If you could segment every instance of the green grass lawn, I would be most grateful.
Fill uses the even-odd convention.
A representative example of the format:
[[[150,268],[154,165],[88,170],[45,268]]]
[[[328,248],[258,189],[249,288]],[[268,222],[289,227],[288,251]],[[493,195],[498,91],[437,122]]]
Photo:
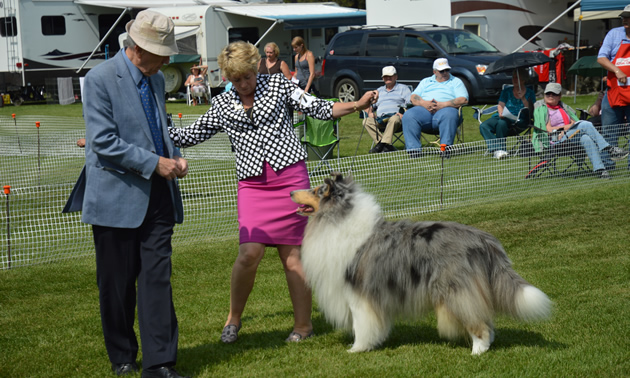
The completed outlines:
[[[192,246],[176,247],[173,256],[173,289],[180,330],[178,370],[199,377],[246,376],[337,376],[352,377],[375,376],[502,376],[553,377],[576,376],[618,377],[630,375],[630,263],[628,254],[630,214],[629,209],[630,185],[625,181],[560,195],[544,195],[425,214],[416,219],[459,221],[492,233],[502,241],[518,273],[549,295],[554,302],[553,315],[549,321],[527,324],[500,315],[496,320],[496,339],[490,350],[481,356],[472,356],[468,342],[447,342],[438,338],[434,317],[397,323],[384,345],[376,351],[358,354],[346,353],[352,338],[347,332],[333,329],[315,308],[313,314],[316,336],[302,343],[287,345],[283,341],[292,329],[292,313],[284,276],[275,250],[269,249],[259,268],[255,287],[247,305],[239,340],[235,345],[224,345],[218,340],[228,311],[230,270],[237,250],[237,241],[204,241]],[[0,271],[0,377],[92,377],[111,376],[100,327],[94,258],[89,257]]]

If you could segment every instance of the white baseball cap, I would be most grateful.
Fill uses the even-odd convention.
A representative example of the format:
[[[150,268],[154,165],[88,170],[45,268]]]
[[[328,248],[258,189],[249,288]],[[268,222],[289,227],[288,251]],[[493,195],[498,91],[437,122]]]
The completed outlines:
[[[442,71],[447,69],[451,69],[446,58],[439,58],[435,60],[433,64],[433,70]]]
[[[387,76],[393,76],[397,74],[397,72],[394,66],[387,66],[382,69],[382,77]]]
[[[619,16],[622,17],[630,17],[630,5],[626,5],[623,11]]]
[[[174,24],[170,18],[162,14],[148,10],[145,10],[138,13],[135,19],[130,21],[126,25],[126,30],[131,38],[139,47],[156,55],[161,56],[169,56],[178,54],[178,49],[175,38],[174,31]]]

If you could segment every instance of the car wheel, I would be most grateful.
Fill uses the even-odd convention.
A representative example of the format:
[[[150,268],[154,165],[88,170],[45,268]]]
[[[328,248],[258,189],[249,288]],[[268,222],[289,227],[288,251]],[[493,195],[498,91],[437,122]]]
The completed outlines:
[[[462,77],[458,77],[463,83],[464,84],[468,94],[469,99],[468,101],[468,105],[469,105],[473,104],[474,98],[473,94],[472,93],[472,87],[469,81],[466,79]]]
[[[338,82],[335,88],[335,94],[338,99],[342,102],[351,102],[359,100],[359,90],[358,86],[352,79],[344,78]]]

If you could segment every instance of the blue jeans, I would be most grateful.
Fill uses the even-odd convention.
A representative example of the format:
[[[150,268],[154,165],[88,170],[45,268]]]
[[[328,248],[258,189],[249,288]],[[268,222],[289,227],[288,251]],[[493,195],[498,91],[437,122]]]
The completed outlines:
[[[605,140],[612,146],[618,146],[620,125],[630,121],[630,106],[616,107],[611,107],[608,100],[607,93],[603,98],[601,106],[602,128],[602,133]],[[602,155],[603,161],[607,169],[609,169],[615,166],[615,162],[610,159],[608,152],[604,152]],[[628,162],[630,170],[630,158]]]
[[[431,114],[427,109],[421,106],[415,106],[406,111],[402,119],[403,133],[407,150],[421,150],[421,132],[428,132],[434,134],[439,134],[441,143],[448,145],[452,145],[454,141],[459,121],[459,112],[457,108],[449,107],[438,110],[435,114]]]
[[[485,121],[480,126],[480,132],[487,144],[488,151],[492,153],[497,150],[507,150],[506,145],[506,137],[508,137],[511,128],[516,128],[519,133],[525,130],[527,126],[526,121],[522,122],[516,122],[506,118],[502,118],[493,116]]]
[[[580,142],[593,166],[594,171],[606,169],[599,152],[610,145],[595,128],[590,121],[580,121],[563,136],[560,142],[568,140],[568,137],[574,134],[579,130],[581,134],[575,137],[580,138],[579,142]],[[604,151],[603,153],[608,153]]]

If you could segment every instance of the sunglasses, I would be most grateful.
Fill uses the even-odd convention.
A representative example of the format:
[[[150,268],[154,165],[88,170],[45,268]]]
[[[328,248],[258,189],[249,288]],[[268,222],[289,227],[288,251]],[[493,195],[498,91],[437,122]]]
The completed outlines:
[[[450,71],[450,69],[445,69],[437,72],[444,73],[449,73]]]
[[[559,96],[561,95],[557,94],[551,92],[547,92],[549,93],[545,93],[545,96],[556,97],[554,96]]]

